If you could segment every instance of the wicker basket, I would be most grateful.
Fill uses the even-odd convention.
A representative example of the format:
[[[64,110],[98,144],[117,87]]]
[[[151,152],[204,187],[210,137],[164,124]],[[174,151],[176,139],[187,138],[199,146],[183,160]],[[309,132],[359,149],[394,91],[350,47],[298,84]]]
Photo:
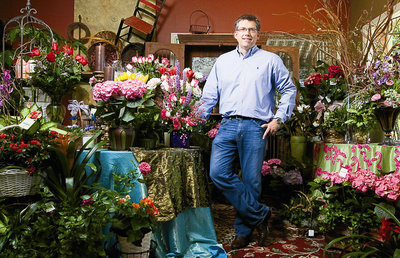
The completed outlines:
[[[18,197],[36,194],[39,190],[39,186],[41,181],[40,175],[36,175],[30,176],[26,170],[18,169],[6,169],[0,173],[0,197]]]
[[[148,258],[150,254],[151,246],[151,240],[152,232],[145,234],[142,240],[141,246],[134,245],[134,244],[127,241],[127,237],[123,237],[118,235],[118,240],[120,247],[121,253],[121,257],[124,258]]]

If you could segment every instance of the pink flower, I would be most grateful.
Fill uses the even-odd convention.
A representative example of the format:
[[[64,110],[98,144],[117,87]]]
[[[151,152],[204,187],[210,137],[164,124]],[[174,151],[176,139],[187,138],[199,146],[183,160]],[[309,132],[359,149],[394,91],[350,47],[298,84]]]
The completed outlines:
[[[375,94],[371,97],[371,101],[376,101],[380,99],[381,99],[381,95],[379,94]]]
[[[91,197],[87,199],[83,199],[82,201],[82,205],[91,205],[95,202],[91,199],[93,198]]]
[[[162,109],[161,112],[161,119],[163,120],[167,120],[170,116],[170,111],[169,113],[166,109]]]
[[[173,122],[173,126],[174,130],[180,130],[182,126],[180,122],[178,117],[173,117],[171,118]]]
[[[169,100],[172,102],[176,102],[177,101],[177,97],[175,93],[169,95]]]
[[[139,170],[143,173],[141,174],[146,175],[150,173],[151,171],[151,167],[147,162],[143,162],[139,164]]]
[[[271,173],[271,169],[267,162],[265,161],[263,161],[262,170],[262,172],[261,170],[263,176],[267,175]]]
[[[208,134],[208,137],[212,139],[215,138],[216,134],[217,136],[218,130],[217,128],[212,128],[214,129],[209,130],[207,134]]]
[[[279,159],[271,159],[267,161],[267,164],[270,165],[279,165],[283,162]]]

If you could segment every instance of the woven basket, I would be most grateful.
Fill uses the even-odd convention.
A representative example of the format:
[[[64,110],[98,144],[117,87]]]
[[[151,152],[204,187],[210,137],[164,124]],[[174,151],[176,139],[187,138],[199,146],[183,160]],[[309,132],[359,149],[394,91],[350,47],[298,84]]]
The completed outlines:
[[[151,246],[151,240],[152,232],[145,234],[142,240],[141,246],[134,245],[134,244],[127,241],[127,237],[123,237],[118,235],[118,240],[120,247],[121,253],[121,257],[124,258],[148,258],[150,254]]]
[[[18,197],[36,194],[39,190],[39,186],[41,181],[40,175],[36,175],[30,176],[26,170],[18,169],[6,169],[0,173],[0,197]]]

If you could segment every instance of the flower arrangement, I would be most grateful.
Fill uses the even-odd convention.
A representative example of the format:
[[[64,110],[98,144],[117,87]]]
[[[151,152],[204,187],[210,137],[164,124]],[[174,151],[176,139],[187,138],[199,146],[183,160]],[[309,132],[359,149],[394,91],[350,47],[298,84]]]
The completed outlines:
[[[345,121],[347,116],[345,100],[347,96],[347,85],[341,68],[337,65],[330,65],[319,60],[315,68],[316,72],[308,76],[304,82],[305,89],[308,93],[310,104],[314,110],[315,119],[313,122],[313,126],[320,129],[320,131],[325,131],[329,129],[333,129],[340,133],[344,133],[347,129],[342,122]]]
[[[88,62],[85,58],[79,55],[73,56],[73,48],[69,45],[64,45],[60,51],[58,44],[59,43],[53,42],[51,49],[44,49],[34,48],[27,54],[31,59],[35,61],[35,64],[33,72],[29,73],[30,77],[29,83],[33,86],[41,90],[45,93],[50,96],[52,103],[59,104],[61,101],[62,96],[72,92],[75,88],[76,84],[80,82],[83,68]]]
[[[400,48],[396,48],[381,60],[377,60],[369,65],[357,75],[358,84],[361,86],[357,88],[357,91],[353,93],[355,95],[354,102],[369,106],[367,108],[373,109],[380,106],[387,107],[391,107],[395,108],[400,106],[400,75],[399,71],[400,67]]]
[[[142,77],[138,79],[132,77],[122,81],[106,81],[95,84],[92,90],[94,99],[97,103],[95,116],[99,117],[104,121],[110,123],[111,127],[124,126],[131,126],[135,124],[135,116],[139,111],[142,108],[150,107],[155,105],[151,98],[154,96],[151,80],[149,82],[149,86],[145,84],[148,78]]]
[[[161,118],[166,125],[169,131],[182,132],[189,132],[204,121],[200,116],[200,112],[198,108],[200,104],[200,99],[202,92],[199,84],[205,80],[205,76],[200,73],[196,73],[189,68],[185,68],[182,73],[182,79],[180,79],[179,72],[175,75],[168,74],[167,70],[161,70],[161,88],[163,93],[162,100],[157,102],[157,103],[161,109]],[[179,63],[177,62],[176,72],[179,71]]]

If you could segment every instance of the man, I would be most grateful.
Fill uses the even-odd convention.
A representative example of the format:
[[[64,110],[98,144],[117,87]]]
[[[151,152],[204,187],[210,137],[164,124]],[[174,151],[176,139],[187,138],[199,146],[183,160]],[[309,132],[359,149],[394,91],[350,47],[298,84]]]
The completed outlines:
[[[208,118],[213,107],[219,102],[219,110],[222,116],[221,126],[218,133],[213,141],[210,165],[210,177],[226,198],[230,201],[237,211],[236,219],[234,224],[236,235],[232,243],[232,249],[237,249],[247,246],[254,228],[258,233],[258,245],[263,246],[268,232],[268,220],[271,214],[270,208],[259,202],[261,191],[261,170],[266,148],[267,135],[275,135],[281,124],[289,118],[295,105],[296,87],[292,82],[288,71],[279,57],[275,54],[259,49],[256,44],[259,37],[260,25],[259,20],[254,15],[242,15],[236,20],[234,36],[238,43],[236,49],[220,56],[214,65],[209,75],[203,91],[202,104],[203,117]],[[240,179],[233,169],[233,163],[238,153],[242,172]],[[282,94],[276,113],[274,114],[275,105],[274,100],[275,88]]]

